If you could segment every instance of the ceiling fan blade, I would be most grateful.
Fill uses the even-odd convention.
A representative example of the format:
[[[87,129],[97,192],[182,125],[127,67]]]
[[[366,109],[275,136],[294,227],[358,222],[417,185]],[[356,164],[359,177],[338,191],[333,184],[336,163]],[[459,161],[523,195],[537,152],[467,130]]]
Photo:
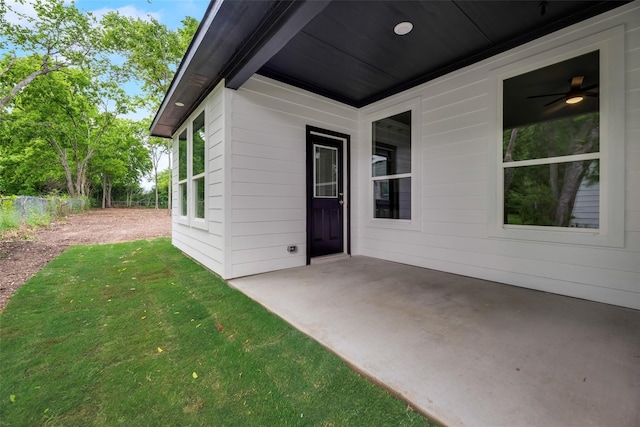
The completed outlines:
[[[599,93],[595,92],[585,92],[584,95],[590,97],[599,97]]]
[[[528,96],[527,99],[530,99],[543,97],[556,96],[565,95],[566,93],[562,92],[564,93],[560,93],[544,94],[540,95]]]
[[[582,84],[584,80],[584,76],[576,76],[571,79],[571,90],[580,90]]]
[[[564,95],[563,97],[558,98],[548,103],[543,105],[544,107],[549,106],[558,102],[565,99]]]
[[[598,84],[594,84],[583,88],[581,88],[581,90],[586,91],[593,89],[598,88],[599,85]]]

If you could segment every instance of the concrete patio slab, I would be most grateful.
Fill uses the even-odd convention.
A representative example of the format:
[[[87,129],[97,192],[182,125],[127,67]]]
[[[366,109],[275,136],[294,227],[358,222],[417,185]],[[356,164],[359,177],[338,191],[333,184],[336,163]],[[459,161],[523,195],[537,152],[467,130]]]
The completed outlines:
[[[364,374],[383,384],[432,418],[451,426],[640,426],[640,311],[566,297],[364,257],[352,257],[308,266],[231,280],[231,284],[340,356]]]

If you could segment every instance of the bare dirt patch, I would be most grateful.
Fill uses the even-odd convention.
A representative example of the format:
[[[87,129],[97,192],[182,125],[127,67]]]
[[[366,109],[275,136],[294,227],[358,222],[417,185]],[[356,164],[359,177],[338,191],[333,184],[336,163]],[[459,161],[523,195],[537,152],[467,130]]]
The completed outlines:
[[[93,210],[81,215],[73,215],[53,222],[50,226],[31,230],[23,229],[15,233],[7,233],[0,241],[0,312],[2,310],[13,293],[37,272],[71,245],[84,244],[104,244],[170,236],[171,232],[171,219],[166,210],[140,209],[106,209],[104,210]]]

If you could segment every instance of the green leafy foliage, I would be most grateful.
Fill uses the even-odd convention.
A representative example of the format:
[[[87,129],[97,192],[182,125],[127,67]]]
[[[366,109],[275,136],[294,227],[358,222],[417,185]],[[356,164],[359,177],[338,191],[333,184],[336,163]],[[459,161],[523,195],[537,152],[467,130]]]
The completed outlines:
[[[81,198],[100,193],[108,206],[113,193],[126,193],[127,199],[140,192],[139,180],[151,172],[150,148],[148,133],[148,119],[135,123],[121,119],[122,115],[141,106],[153,112],[170,84],[174,72],[198,25],[198,20],[186,17],[181,28],[174,31],[153,19],[146,20],[125,17],[113,12],[99,19],[64,0],[17,0],[22,4],[32,6],[33,13],[23,13],[16,3],[0,2],[0,57],[0,192],[7,194],[39,195],[57,191]],[[139,83],[143,91],[141,96],[131,96],[122,87],[130,81]],[[123,65],[112,62],[115,54],[124,58]],[[9,11],[20,19],[7,20]],[[164,152],[168,143],[162,141]]]
[[[599,182],[599,160],[585,160],[581,161],[553,162],[539,165],[505,168],[505,222],[510,224],[569,227],[572,211],[580,183],[584,180],[591,184]],[[503,151],[506,162],[524,160],[554,158],[589,153],[597,153],[599,149],[599,113],[590,113],[526,126],[516,129],[505,130],[503,134]]]

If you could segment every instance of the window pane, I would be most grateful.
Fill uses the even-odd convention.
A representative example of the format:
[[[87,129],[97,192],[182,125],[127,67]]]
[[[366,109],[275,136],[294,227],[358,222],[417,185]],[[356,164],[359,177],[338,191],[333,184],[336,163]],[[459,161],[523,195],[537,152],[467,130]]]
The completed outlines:
[[[205,218],[205,182],[204,178],[200,178],[195,181],[196,194],[195,207],[195,218]]]
[[[399,179],[388,179],[376,180],[373,182],[374,200],[374,218],[411,219],[411,178],[401,178]]]
[[[504,224],[510,224],[589,228],[599,228],[599,160],[591,160],[534,166],[510,168],[504,169],[504,208]]]
[[[599,111],[600,56],[599,51],[595,50],[589,53],[572,58],[503,80],[503,107],[502,112],[504,130],[523,127],[532,124],[553,121],[561,118],[577,116]]]
[[[320,146],[314,145],[314,167],[315,171],[314,190],[314,197],[337,197],[338,193],[337,170],[337,148]]]
[[[180,212],[181,216],[187,216],[187,185],[186,183],[182,183],[179,187],[180,202],[181,211]]]
[[[599,112],[593,112],[576,116],[563,118],[510,129],[503,132],[503,158],[504,162],[555,157],[599,152]]]
[[[411,110],[403,113],[373,122],[372,127],[372,177],[400,174],[411,172]]]
[[[187,131],[185,130],[179,135],[178,144],[178,162],[179,182],[187,178]]]
[[[193,176],[199,175],[205,171],[205,130],[204,111],[193,121],[192,163]]]

